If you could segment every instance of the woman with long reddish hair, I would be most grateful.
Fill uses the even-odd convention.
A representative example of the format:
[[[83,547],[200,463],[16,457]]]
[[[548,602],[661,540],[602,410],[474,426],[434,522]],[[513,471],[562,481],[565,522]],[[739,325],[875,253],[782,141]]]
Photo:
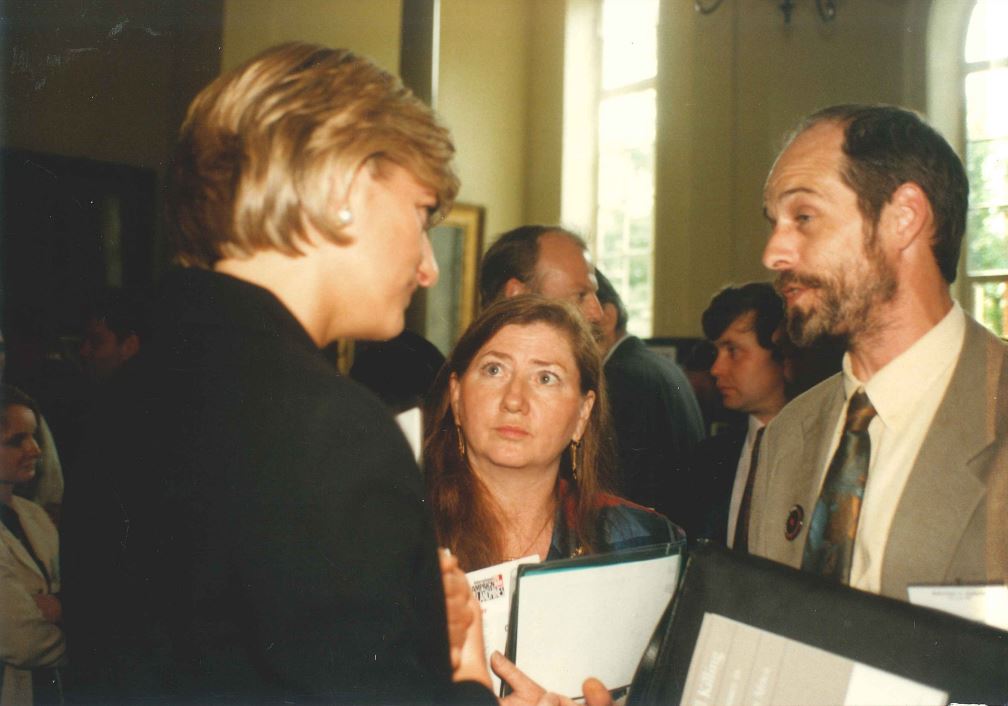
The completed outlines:
[[[680,538],[683,532],[661,515],[608,494],[606,481],[612,455],[601,360],[597,346],[579,311],[566,303],[530,295],[506,299],[488,308],[463,335],[440,372],[425,417],[428,421],[424,447],[426,485],[439,543],[450,548],[466,571],[533,554],[547,560],[667,542]]]

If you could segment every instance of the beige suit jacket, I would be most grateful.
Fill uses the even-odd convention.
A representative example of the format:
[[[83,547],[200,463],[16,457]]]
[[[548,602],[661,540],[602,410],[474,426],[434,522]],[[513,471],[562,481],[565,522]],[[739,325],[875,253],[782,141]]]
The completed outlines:
[[[907,585],[1002,582],[1008,577],[1008,346],[968,317],[964,343],[949,386],[926,436],[898,504],[882,560],[881,594],[907,600]],[[842,375],[838,373],[792,401],[770,424],[765,433],[750,517],[750,552],[795,567],[800,566],[811,515],[818,498],[821,469],[825,468],[835,426],[845,402]],[[800,512],[805,518],[796,536],[789,540],[785,531],[789,516]]]
[[[59,591],[58,544],[57,531],[45,511],[36,503],[14,496],[13,505],[26,535],[38,557],[45,565],[51,579],[48,583],[31,556],[18,539],[0,524],[0,660],[4,669],[3,689],[0,693],[0,704],[32,703],[32,668],[58,666],[63,660],[65,649],[63,631],[44,618],[33,598],[35,594]]]

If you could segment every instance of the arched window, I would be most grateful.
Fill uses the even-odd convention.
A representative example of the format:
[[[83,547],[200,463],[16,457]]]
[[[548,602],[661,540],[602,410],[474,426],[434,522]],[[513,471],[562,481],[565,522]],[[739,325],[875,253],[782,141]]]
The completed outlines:
[[[969,292],[965,293],[975,317],[1001,336],[1008,336],[1008,31],[1008,3],[1004,0],[977,0],[970,17],[964,49],[964,61],[966,166],[971,188],[967,227],[965,274]]]

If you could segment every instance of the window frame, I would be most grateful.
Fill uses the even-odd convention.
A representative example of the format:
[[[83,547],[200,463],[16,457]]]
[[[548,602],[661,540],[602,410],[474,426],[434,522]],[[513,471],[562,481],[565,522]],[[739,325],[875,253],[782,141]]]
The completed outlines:
[[[603,104],[607,100],[650,91],[654,92],[657,112],[658,74],[661,62],[656,60],[655,73],[649,77],[609,88],[603,88],[604,38],[603,28],[604,6],[605,0],[596,0],[595,16],[596,62],[594,78],[593,150],[594,154],[592,182],[591,245],[596,264],[601,263],[605,256],[601,250],[603,238],[600,229],[600,202],[599,193],[601,150],[601,123],[600,116]],[[634,328],[632,315],[630,328],[634,334],[647,338],[654,334],[654,318],[656,254],[655,199],[656,189],[655,178],[657,154],[657,116],[652,140],[651,201],[651,228],[647,253],[649,261],[649,287],[647,309],[648,313],[645,328]],[[607,267],[599,266],[620,293],[621,298],[629,298],[629,292],[624,291],[623,278],[615,278]],[[655,19],[656,47],[661,13],[660,8],[662,0],[655,0],[658,6]],[[630,252],[629,244],[625,242],[622,254],[627,257],[644,253]],[[630,309],[630,302],[624,301],[625,306]],[[624,242],[628,236],[624,233]]]
[[[959,38],[958,57],[958,93],[961,103],[960,115],[961,133],[961,153],[965,162],[967,156],[970,140],[968,132],[968,123],[969,119],[966,86],[967,77],[974,72],[996,69],[1008,69],[1008,56],[995,59],[971,62],[966,60],[966,44],[972,18],[980,0],[974,0],[964,10],[964,17]],[[1003,282],[1008,286],[1008,268],[991,271],[980,271],[971,275],[968,265],[970,233],[967,226],[960,258],[959,277],[962,284],[959,293],[965,309],[975,316],[981,324],[987,326],[982,316],[976,316],[977,299],[975,293],[975,286]],[[1008,330],[1002,330],[1002,336],[1008,336]]]

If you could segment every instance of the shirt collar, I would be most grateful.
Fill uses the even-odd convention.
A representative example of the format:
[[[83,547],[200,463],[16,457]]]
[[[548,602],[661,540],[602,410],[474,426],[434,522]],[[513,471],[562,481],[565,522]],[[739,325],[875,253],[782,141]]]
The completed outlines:
[[[912,412],[934,383],[959,357],[965,334],[965,315],[958,303],[954,303],[944,318],[906,350],[880,369],[866,382],[860,381],[853,373],[849,353],[844,354],[842,362],[845,398],[849,398],[859,387],[863,387],[882,422],[888,427],[896,426]]]
[[[618,339],[608,351],[604,357],[603,361],[603,365],[605,365],[614,353],[619,346],[630,337],[630,333],[625,333],[622,337]]]

